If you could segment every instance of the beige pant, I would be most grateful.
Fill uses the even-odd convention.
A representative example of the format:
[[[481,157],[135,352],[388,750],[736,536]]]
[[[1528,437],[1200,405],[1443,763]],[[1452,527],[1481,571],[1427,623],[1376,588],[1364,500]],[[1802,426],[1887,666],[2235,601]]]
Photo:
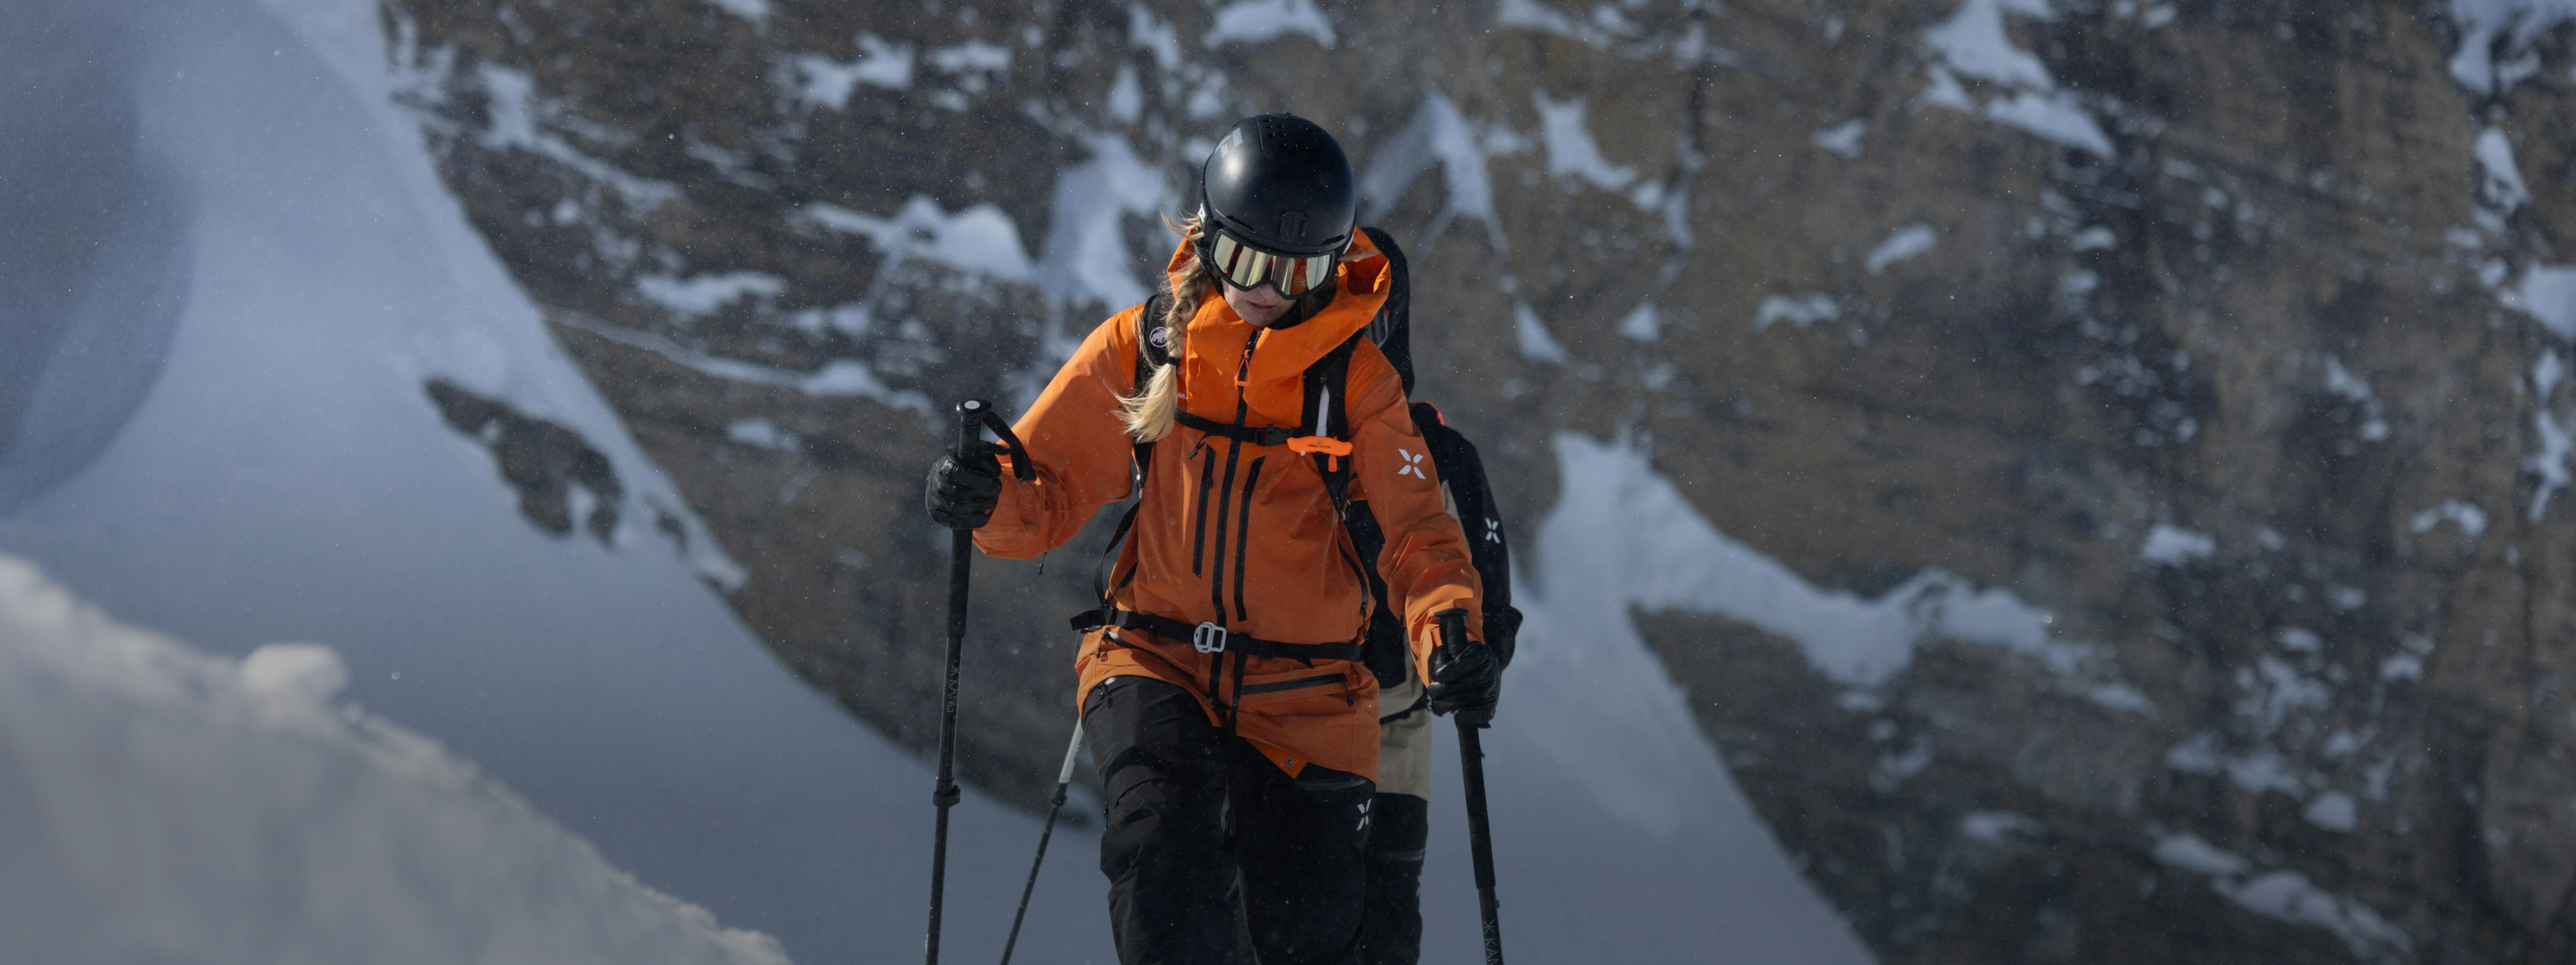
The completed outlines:
[[[1430,784],[1432,715],[1427,707],[1414,707],[1423,694],[1423,686],[1408,660],[1406,680],[1402,685],[1381,690],[1378,703],[1380,715],[1394,715],[1411,706],[1410,712],[1381,723],[1381,738],[1376,789],[1378,793],[1402,794],[1428,799]]]

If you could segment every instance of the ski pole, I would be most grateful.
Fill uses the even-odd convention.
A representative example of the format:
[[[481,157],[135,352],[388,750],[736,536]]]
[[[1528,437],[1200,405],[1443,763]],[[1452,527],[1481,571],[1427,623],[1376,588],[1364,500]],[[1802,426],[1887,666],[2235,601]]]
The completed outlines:
[[[962,797],[953,780],[954,752],[961,656],[968,609],[970,567],[974,551],[972,530],[958,529],[952,533],[952,566],[945,661],[945,675],[934,802],[937,809],[926,947],[926,963],[936,965],[939,959],[950,810]],[[953,456],[963,462],[983,447],[982,430],[992,428],[1013,456],[1015,476],[1024,481],[1034,479],[1034,468],[1019,440],[984,400],[970,399],[957,404],[958,427]]]
[[[1055,824],[1062,807],[1066,802],[1068,790],[1082,743],[1082,726],[1079,716],[1060,771],[1058,784],[1053,795],[1030,871],[1002,953],[1001,965],[1009,965]]]
[[[1485,962],[1489,965],[1504,965],[1498,916],[1499,903],[1497,898],[1480,733],[1483,724],[1472,724],[1462,719],[1457,722],[1475,883],[1478,890]],[[1449,611],[1441,614],[1439,618],[1444,640],[1448,645],[1466,645],[1464,612]]]

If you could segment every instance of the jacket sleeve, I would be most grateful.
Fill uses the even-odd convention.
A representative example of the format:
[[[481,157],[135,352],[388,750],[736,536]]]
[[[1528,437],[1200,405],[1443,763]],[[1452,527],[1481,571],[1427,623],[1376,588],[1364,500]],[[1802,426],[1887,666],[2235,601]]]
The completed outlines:
[[[1454,607],[1467,610],[1469,637],[1482,641],[1481,583],[1458,520],[1447,511],[1429,448],[1413,421],[1399,381],[1392,367],[1370,346],[1353,356],[1348,378],[1353,450],[1352,499],[1367,499],[1386,540],[1376,563],[1392,598],[1403,601],[1404,622],[1419,673],[1428,681],[1428,656],[1439,641],[1434,614]]]
[[[1125,497],[1132,485],[1133,442],[1118,418],[1119,399],[1131,393],[1135,364],[1134,317],[1140,306],[1112,316],[1087,337],[1014,426],[1035,464],[1036,479],[1023,484],[1006,468],[1002,493],[988,524],[975,532],[975,545],[989,556],[1030,560],[1075,536],[1102,504]]]

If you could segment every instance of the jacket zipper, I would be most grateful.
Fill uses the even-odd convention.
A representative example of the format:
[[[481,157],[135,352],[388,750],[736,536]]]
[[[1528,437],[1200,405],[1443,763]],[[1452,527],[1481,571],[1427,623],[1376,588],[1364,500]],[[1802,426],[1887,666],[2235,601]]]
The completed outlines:
[[[1360,619],[1365,626],[1369,620],[1375,603],[1375,592],[1367,572],[1357,559],[1351,547],[1341,541],[1336,541],[1336,546],[1341,558],[1353,574],[1361,589]]]
[[[1235,476],[1242,447],[1241,438],[1230,438],[1224,473],[1216,492],[1217,498],[1215,564],[1210,580],[1211,600],[1214,606],[1216,622],[1221,626],[1228,622],[1224,597],[1226,528]],[[1235,380],[1237,404],[1232,426],[1241,430],[1248,417],[1248,378],[1250,362],[1267,329],[1256,329],[1245,343]],[[1242,694],[1242,679],[1248,659],[1235,654],[1236,707],[1228,709],[1226,730],[1231,734]],[[1221,693],[1221,672],[1229,655],[1221,650],[1211,662],[1211,694]],[[1243,549],[1238,538],[1238,577]]]
[[[1217,487],[1216,540],[1215,566],[1211,586],[1211,597],[1220,624],[1225,623],[1224,581],[1226,526],[1228,520],[1233,486],[1242,444],[1239,438],[1229,440],[1225,471]],[[1246,395],[1249,365],[1265,330],[1257,330],[1247,341],[1242,354],[1235,382],[1237,390],[1237,409],[1233,422],[1235,428],[1243,427],[1248,416],[1248,399]]]
[[[1221,482],[1216,487],[1217,505],[1214,529],[1216,537],[1210,581],[1211,599],[1216,611],[1216,621],[1221,625],[1226,623],[1226,607],[1224,598],[1227,528],[1232,502],[1231,496],[1237,472],[1241,445],[1240,440],[1229,440],[1227,456]]]
[[[1257,482],[1267,456],[1255,458],[1248,468],[1237,519],[1236,554],[1234,565],[1234,590],[1236,615],[1239,620],[1249,620],[1245,598],[1246,550],[1248,543],[1249,518]]]
[[[1206,541],[1206,525],[1210,493],[1215,484],[1214,475],[1215,452],[1202,441],[1198,449],[1204,454],[1194,525],[1192,571],[1194,576],[1203,574],[1203,560]]]

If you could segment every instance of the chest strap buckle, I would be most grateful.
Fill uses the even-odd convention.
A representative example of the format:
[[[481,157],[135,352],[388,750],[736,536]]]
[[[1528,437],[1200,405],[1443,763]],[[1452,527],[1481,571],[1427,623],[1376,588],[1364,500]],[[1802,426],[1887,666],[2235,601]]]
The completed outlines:
[[[1194,649],[1201,654],[1210,654],[1221,653],[1226,650],[1228,633],[1226,629],[1211,622],[1201,622],[1193,629],[1192,638]]]

